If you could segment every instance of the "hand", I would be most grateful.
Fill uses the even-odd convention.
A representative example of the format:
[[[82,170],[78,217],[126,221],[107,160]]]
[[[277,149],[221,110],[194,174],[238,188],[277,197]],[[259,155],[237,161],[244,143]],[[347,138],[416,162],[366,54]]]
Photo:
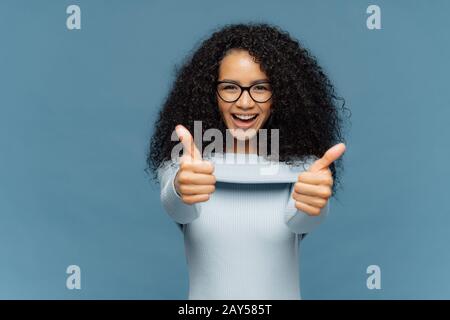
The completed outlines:
[[[294,191],[292,196],[295,201],[295,207],[309,215],[316,216],[320,214],[321,210],[327,203],[332,194],[333,179],[329,166],[345,152],[345,144],[341,143],[335,145],[325,152],[324,156],[313,163],[308,170],[299,174],[298,179],[294,186]]]
[[[214,168],[211,162],[202,160],[201,154],[195,145],[193,138],[189,131],[183,125],[178,125],[176,128],[176,132],[183,146],[183,155],[180,160],[180,167],[175,177],[174,184],[176,191],[181,197],[184,203],[188,204],[192,204],[209,200],[210,194],[214,192],[216,180],[213,174]]]

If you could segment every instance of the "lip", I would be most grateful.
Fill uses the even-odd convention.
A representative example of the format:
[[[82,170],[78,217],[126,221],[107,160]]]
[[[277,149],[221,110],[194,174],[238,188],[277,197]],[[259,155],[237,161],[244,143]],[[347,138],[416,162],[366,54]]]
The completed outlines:
[[[247,129],[253,126],[256,122],[260,115],[258,114],[256,114],[256,116],[253,120],[249,122],[245,122],[240,120],[233,117],[233,114],[230,114],[231,119],[235,126],[236,127],[242,129]]]

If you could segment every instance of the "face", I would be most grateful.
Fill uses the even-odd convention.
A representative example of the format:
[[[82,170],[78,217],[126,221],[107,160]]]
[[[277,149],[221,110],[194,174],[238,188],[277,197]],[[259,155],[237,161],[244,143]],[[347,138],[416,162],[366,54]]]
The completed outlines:
[[[269,80],[265,73],[261,70],[260,66],[247,51],[234,49],[229,52],[222,60],[219,69],[219,76],[218,81],[227,81],[227,83],[219,85],[217,96],[218,105],[224,121],[227,127],[235,138],[239,140],[247,140],[253,138],[257,132],[265,123],[270,115],[272,102],[270,84],[267,83]],[[257,83],[250,91],[243,90],[239,99],[233,102],[226,102],[232,100],[239,94],[240,90],[234,83],[247,88]]]

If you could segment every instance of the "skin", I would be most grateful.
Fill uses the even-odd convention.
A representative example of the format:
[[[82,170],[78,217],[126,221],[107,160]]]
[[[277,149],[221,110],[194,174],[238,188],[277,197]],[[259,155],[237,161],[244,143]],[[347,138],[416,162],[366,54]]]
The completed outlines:
[[[237,101],[231,103],[223,101],[217,94],[217,103],[223,119],[227,127],[235,138],[234,150],[227,150],[228,152],[243,153],[258,153],[254,148],[255,144],[249,143],[249,140],[255,139],[257,130],[261,128],[270,116],[272,104],[272,99],[263,103],[255,102],[251,97],[248,91],[244,91]],[[218,80],[235,82],[242,86],[249,86],[259,82],[269,81],[268,77],[261,69],[259,64],[249,55],[247,51],[233,49],[223,59],[219,68],[219,75]],[[258,115],[251,128],[241,129],[233,118],[232,114],[256,114]],[[245,141],[245,143],[237,143],[237,140]]]
[[[210,196],[215,190],[214,168],[211,162],[203,160],[201,155],[195,146],[193,138],[189,131],[181,125],[177,125],[176,130],[177,134],[183,146],[183,155],[180,162],[180,167],[174,181],[176,190],[185,204],[192,204],[209,200]],[[321,210],[327,203],[332,194],[333,179],[329,166],[345,152],[345,145],[341,143],[330,148],[323,156],[312,164],[307,171],[300,173],[292,194],[297,209],[311,216],[316,216],[320,214]],[[244,141],[243,145],[235,142],[234,150],[227,150],[228,152],[243,153],[256,153],[248,142],[256,137],[255,132],[262,127],[271,114],[272,100],[262,103],[255,102],[245,90],[236,102],[228,103],[217,97],[218,108],[227,127],[231,132],[236,140]],[[219,69],[219,81],[231,80],[243,86],[250,86],[256,81],[269,79],[259,66],[245,50],[231,50],[222,60]],[[259,114],[250,128],[243,130],[235,130],[239,128],[233,120],[232,113],[245,114]]]

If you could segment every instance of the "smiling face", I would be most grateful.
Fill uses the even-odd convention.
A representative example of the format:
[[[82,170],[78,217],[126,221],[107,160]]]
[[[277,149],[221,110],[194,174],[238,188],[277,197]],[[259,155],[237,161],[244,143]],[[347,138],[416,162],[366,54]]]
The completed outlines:
[[[272,102],[271,95],[271,89],[268,78],[265,73],[261,70],[260,66],[248,52],[244,50],[232,49],[222,60],[219,69],[219,74],[218,81],[227,81],[219,85],[217,96],[218,106],[227,127],[230,131],[235,139],[242,140],[247,140],[255,137],[258,130],[263,127],[270,115]],[[233,102],[227,102],[238,96],[240,89],[235,84],[245,87],[249,87],[255,84],[250,90],[252,95],[250,96],[249,91],[243,90],[239,99]],[[252,97],[255,99],[263,102],[255,102]]]

